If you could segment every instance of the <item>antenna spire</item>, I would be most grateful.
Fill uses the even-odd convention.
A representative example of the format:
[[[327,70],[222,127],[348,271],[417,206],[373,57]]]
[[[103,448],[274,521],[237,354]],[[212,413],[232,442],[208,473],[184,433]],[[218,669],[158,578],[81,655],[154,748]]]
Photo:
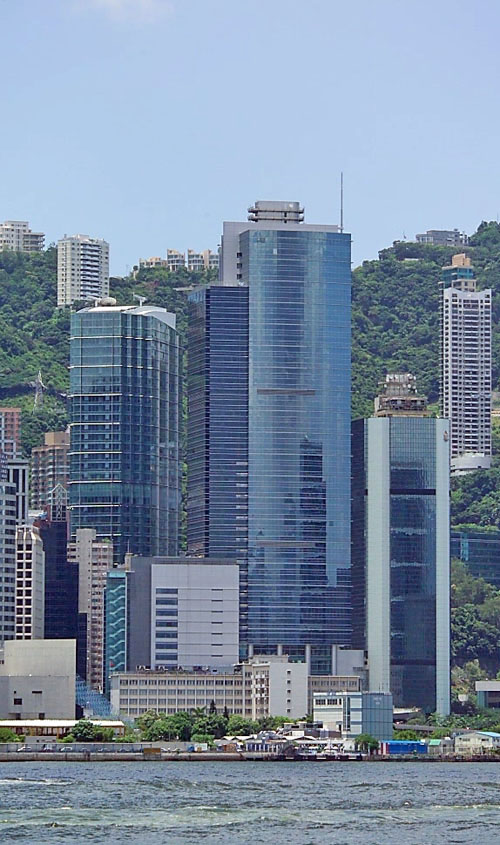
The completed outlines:
[[[340,232],[344,232],[344,218],[343,185],[343,171],[341,171],[340,178]]]

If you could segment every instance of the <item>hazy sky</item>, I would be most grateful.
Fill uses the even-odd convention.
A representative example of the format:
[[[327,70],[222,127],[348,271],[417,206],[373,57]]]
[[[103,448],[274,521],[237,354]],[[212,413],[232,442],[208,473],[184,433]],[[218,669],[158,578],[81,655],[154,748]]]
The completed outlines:
[[[421,0],[415,4],[397,0],[41,0],[0,0],[2,103],[0,113],[0,219],[29,219],[34,229],[47,232],[47,242],[78,231],[110,241],[112,273],[121,274],[141,257],[164,254],[167,247],[217,248],[222,220],[246,219],[246,207],[257,199],[298,200],[305,205],[307,222],[338,223],[339,172],[345,171],[345,228],[352,233],[355,264],[397,239],[430,228],[461,228],[471,233],[482,219],[496,219],[500,211],[500,72],[500,4],[494,0]]]

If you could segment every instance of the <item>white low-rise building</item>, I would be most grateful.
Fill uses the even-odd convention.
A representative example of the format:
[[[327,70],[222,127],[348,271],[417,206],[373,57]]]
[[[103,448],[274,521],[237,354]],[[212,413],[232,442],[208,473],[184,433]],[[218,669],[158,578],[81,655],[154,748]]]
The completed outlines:
[[[464,755],[471,754],[478,754],[495,750],[500,748],[500,733],[488,731],[468,731],[455,737],[455,753]]]
[[[303,718],[307,711],[308,687],[307,663],[291,663],[285,655],[260,655],[226,670],[185,671],[181,670],[127,672],[111,674],[110,693],[112,711],[129,718],[135,718],[151,709],[172,714],[180,710],[215,707],[218,713],[226,711],[252,719],[268,716],[284,716],[292,719]]]
[[[0,665],[0,718],[19,719],[72,719],[75,714],[75,684],[76,640],[52,640],[36,639],[5,641],[4,646],[3,661]]]
[[[342,737],[353,738],[361,734],[369,734],[379,740],[388,740],[392,738],[393,732],[393,703],[392,694],[387,692],[344,692],[318,693],[314,695],[313,716],[314,722],[322,722],[324,727],[329,730],[338,732]]]

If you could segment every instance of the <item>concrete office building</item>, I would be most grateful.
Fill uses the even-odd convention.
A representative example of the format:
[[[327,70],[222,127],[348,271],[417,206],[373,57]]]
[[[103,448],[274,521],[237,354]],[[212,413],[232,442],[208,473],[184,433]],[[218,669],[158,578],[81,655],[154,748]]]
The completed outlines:
[[[239,620],[239,577],[238,566],[230,560],[205,558],[145,557],[127,555],[126,564],[127,575],[122,578],[114,573],[109,573],[106,606],[106,630],[114,633],[115,651],[108,652],[107,665],[109,671],[124,663],[116,644],[126,644],[126,667],[133,671],[137,666],[156,667],[190,667],[195,666],[228,667],[239,660],[238,624]],[[126,604],[122,599],[126,589]]]
[[[460,232],[457,228],[453,230],[428,230],[424,233],[416,234],[416,241],[419,243],[443,246],[467,245],[469,241],[468,235],[464,232]]]
[[[74,640],[51,640],[37,639],[4,642],[4,659],[0,666],[0,717],[6,719],[40,719],[75,718],[75,663],[76,645]]]
[[[339,732],[342,738],[350,739],[363,734],[369,734],[380,741],[392,739],[393,731],[393,701],[391,692],[361,692],[342,692],[318,693],[314,694],[313,713],[313,720],[322,722],[325,729]]]
[[[104,690],[104,596],[107,574],[113,565],[113,544],[108,540],[97,541],[96,530],[89,529],[77,529],[75,541],[68,543],[68,563],[78,566],[78,613],[86,618],[79,623],[85,626],[85,678],[89,686],[99,692]]]
[[[8,479],[7,470],[5,462],[0,462],[0,646],[7,640],[15,639],[16,587],[16,488]]]
[[[70,438],[69,431],[62,431],[58,432],[47,432],[44,436],[44,445],[32,448],[31,459],[31,481],[30,490],[31,508],[42,511],[49,505],[53,505],[55,490],[60,486],[66,490],[68,486],[69,458],[69,450]]]
[[[70,361],[70,462],[69,503],[71,538],[75,540],[77,528],[95,528],[98,540],[112,539],[116,561],[121,564],[127,551],[145,555],[177,552],[180,497],[179,421],[180,405],[180,350],[174,315],[156,306],[116,306],[111,298],[97,305],[80,310],[71,316]]]
[[[113,674],[110,681],[111,687],[110,698],[112,711],[133,719],[150,709],[160,710],[169,714],[201,707],[208,711],[213,702],[218,713],[226,711],[252,719],[270,715],[284,715],[294,719],[301,718],[306,714],[308,690],[307,683],[307,667],[302,663],[289,663],[287,656],[263,655],[227,670],[205,671],[143,671]]]
[[[393,693],[395,707],[420,707],[427,712],[450,713],[450,634],[449,489],[449,424],[447,420],[405,415],[404,411],[389,416],[353,422],[353,586],[354,646],[368,650],[369,690]]]
[[[331,674],[331,645],[349,644],[351,637],[350,594],[350,237],[335,226],[305,224],[299,203],[257,202],[250,213],[250,221],[224,223],[219,284],[191,293],[188,347],[188,553],[229,557],[241,563],[240,639],[243,657],[250,652],[268,654],[280,648],[292,658],[309,662],[313,673]]]
[[[9,250],[20,252],[31,253],[42,252],[44,247],[45,234],[38,232],[33,232],[29,227],[28,221],[6,221],[0,224],[0,251]]]
[[[44,635],[45,605],[45,554],[43,548],[43,543],[38,528],[24,525],[17,528],[16,535],[16,631],[15,640],[34,639],[43,639]]]
[[[85,302],[100,299],[109,295],[109,245],[105,240],[94,238],[80,234],[72,236],[66,236],[57,242],[57,303],[59,307],[72,305],[74,302],[81,301]]]
[[[450,420],[451,471],[461,472],[489,468],[491,464],[491,376],[492,354],[491,345],[492,289],[478,291],[470,258],[464,254],[453,256],[451,265],[443,268],[441,278],[441,415]]]
[[[0,451],[10,460],[17,456],[20,448],[20,427],[21,409],[16,407],[5,407],[0,409]]]

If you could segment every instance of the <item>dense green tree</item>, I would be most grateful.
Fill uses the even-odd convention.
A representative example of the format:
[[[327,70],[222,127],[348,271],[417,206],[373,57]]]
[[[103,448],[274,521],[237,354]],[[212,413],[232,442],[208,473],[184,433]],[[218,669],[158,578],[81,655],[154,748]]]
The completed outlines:
[[[99,729],[90,720],[82,719],[76,723],[71,732],[75,742],[88,742],[99,741],[98,735]]]
[[[232,735],[249,735],[259,731],[259,726],[257,722],[246,718],[238,714],[234,714],[229,717],[227,728],[227,734]]]
[[[355,745],[359,750],[371,753],[379,748],[379,742],[376,738],[369,734],[365,733],[355,736]]]

